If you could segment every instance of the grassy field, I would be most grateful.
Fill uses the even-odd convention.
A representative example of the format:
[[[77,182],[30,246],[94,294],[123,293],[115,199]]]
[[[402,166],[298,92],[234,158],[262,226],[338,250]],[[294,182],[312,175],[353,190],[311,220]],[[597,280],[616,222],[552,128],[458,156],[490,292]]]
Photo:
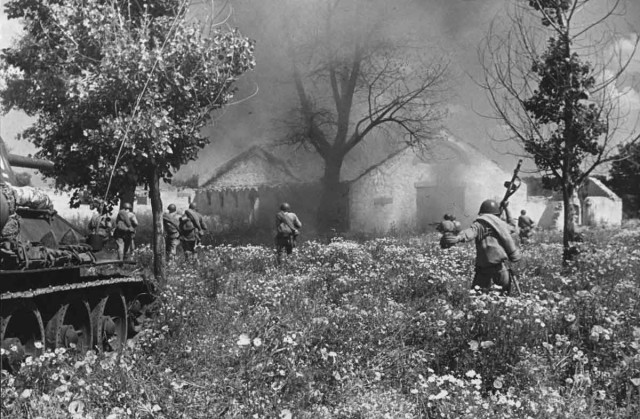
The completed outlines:
[[[198,265],[180,263],[170,267],[169,283],[161,293],[156,315],[122,353],[92,353],[79,356],[60,350],[34,359],[28,358],[17,375],[2,374],[1,414],[5,418],[376,418],[640,418],[640,227],[614,231],[588,231],[579,259],[569,267],[561,264],[558,236],[546,236],[524,249],[524,260],[517,268],[523,295],[512,297],[474,294],[469,289],[475,251],[471,244],[441,251],[435,235],[399,239],[385,238],[362,241],[335,240],[330,243],[306,242],[286,267],[275,269],[273,249],[257,246],[203,248]],[[137,251],[141,265],[148,265],[151,252],[146,247]]]

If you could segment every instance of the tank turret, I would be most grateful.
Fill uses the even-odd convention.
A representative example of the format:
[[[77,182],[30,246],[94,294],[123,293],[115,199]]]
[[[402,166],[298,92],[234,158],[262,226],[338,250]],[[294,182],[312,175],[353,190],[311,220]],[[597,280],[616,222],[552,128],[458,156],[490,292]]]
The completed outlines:
[[[96,347],[100,349],[116,349],[122,346],[129,335],[137,331],[145,312],[145,307],[152,299],[144,279],[131,273],[134,263],[116,260],[106,252],[95,252],[73,225],[58,215],[45,192],[36,188],[16,186],[15,167],[29,168],[47,171],[53,168],[53,162],[8,153],[6,146],[0,138],[0,338],[3,353],[1,363],[3,369],[14,369],[19,363],[15,355],[36,355],[46,348],[66,347],[84,351]]]

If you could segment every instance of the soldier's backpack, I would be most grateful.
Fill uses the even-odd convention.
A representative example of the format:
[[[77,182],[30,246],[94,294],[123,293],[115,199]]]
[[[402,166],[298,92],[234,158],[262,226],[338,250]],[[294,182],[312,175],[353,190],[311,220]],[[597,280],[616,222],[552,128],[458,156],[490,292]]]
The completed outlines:
[[[286,215],[284,212],[281,211],[276,214],[276,218],[278,222],[277,227],[277,232],[278,236],[282,237],[297,236],[299,232],[295,227],[290,219]]]
[[[184,215],[186,216],[181,217],[180,220],[179,229],[181,234],[189,233],[195,229],[195,226],[190,216]]]
[[[131,233],[133,229],[127,210],[120,210],[117,216],[116,229],[120,234]]]

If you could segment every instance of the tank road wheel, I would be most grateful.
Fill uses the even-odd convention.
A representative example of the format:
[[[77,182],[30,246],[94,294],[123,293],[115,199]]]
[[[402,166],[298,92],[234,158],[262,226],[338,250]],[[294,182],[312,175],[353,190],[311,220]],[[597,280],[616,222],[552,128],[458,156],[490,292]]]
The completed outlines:
[[[93,327],[93,337],[95,346],[100,349],[107,350],[118,350],[122,348],[126,341],[127,337],[127,308],[125,300],[123,296],[120,292],[114,292],[101,299],[93,309],[91,315]]]
[[[67,304],[63,304],[48,322],[45,331],[46,344],[48,348],[59,348],[57,347],[69,348],[74,346],[80,353],[84,353],[92,347],[92,334],[91,315],[89,305],[86,301],[78,300]]]
[[[2,364],[2,368],[14,371],[18,369],[20,364],[25,356],[38,356],[42,351],[44,347],[44,328],[40,312],[34,304],[28,303],[29,304],[20,305],[6,311],[6,315],[3,313],[1,329]],[[41,343],[37,347],[36,343]]]

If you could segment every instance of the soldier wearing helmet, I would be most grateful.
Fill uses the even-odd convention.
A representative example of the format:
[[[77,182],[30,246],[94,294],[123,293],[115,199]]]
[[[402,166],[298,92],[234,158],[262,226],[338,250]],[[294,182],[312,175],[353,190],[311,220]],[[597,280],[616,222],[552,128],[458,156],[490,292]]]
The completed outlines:
[[[519,236],[522,244],[528,243],[533,234],[534,222],[526,213],[526,210],[521,210],[521,214],[518,219]]]
[[[302,224],[295,213],[292,212],[289,204],[285,202],[280,205],[280,210],[276,215],[276,235],[275,239],[277,259],[276,260],[279,266],[282,262],[283,254],[286,250],[287,255],[291,255],[292,251],[295,246],[296,238],[299,234],[299,230],[302,226]]]
[[[204,233],[207,229],[204,218],[197,210],[197,205],[195,202],[191,202],[184,214],[180,219],[179,228],[181,245],[185,254],[185,258],[188,259],[193,255],[195,255],[195,247],[199,244]]]
[[[459,242],[475,241],[477,253],[475,264],[475,273],[472,288],[478,287],[483,290],[488,290],[494,284],[502,288],[503,293],[509,293],[511,288],[511,272],[505,261],[518,262],[521,258],[521,254],[511,235],[515,228],[515,223],[506,204],[501,207],[495,200],[488,199],[481,204],[478,217],[469,228],[462,231],[457,235],[448,238],[448,243],[452,245]],[[506,222],[500,218],[501,209],[504,209],[507,218]]]
[[[118,256],[119,260],[130,260],[133,251],[135,234],[138,223],[137,219],[132,210],[132,204],[128,202],[124,202],[115,219],[115,229],[113,235],[116,241],[118,252]]]
[[[98,201],[91,205],[96,209],[96,212],[89,221],[87,243],[91,244],[94,251],[100,251],[111,236],[111,232],[113,227],[111,218],[109,214],[109,206],[104,202]]]
[[[163,223],[165,239],[165,248],[167,260],[171,260],[175,257],[180,236],[179,227],[179,218],[174,204],[170,204],[168,207],[168,212],[163,214]]]

